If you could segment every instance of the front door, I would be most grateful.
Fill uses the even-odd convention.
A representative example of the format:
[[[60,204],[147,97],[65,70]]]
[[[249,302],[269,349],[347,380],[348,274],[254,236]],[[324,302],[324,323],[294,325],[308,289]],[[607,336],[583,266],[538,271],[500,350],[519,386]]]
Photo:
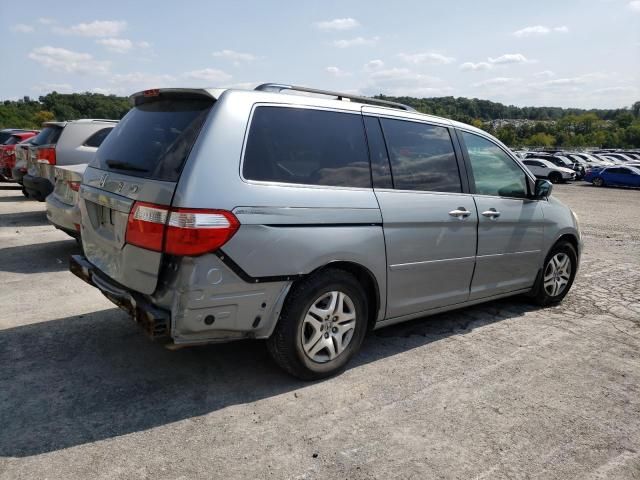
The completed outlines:
[[[524,171],[501,147],[484,137],[466,132],[460,132],[467,152],[470,168],[470,181],[475,192],[474,197],[479,219],[478,230],[478,244],[475,270],[471,286],[470,299],[477,299],[523,289],[533,286],[544,255],[542,251],[544,230],[542,206],[539,201],[529,199],[527,175]]]
[[[397,119],[364,117],[371,150],[375,192],[382,214],[387,255],[388,277],[387,318],[398,317],[466,301],[473,272],[476,244],[477,214],[472,195],[463,192],[461,177],[450,129],[446,126]],[[384,133],[385,144],[382,138],[380,127]]]

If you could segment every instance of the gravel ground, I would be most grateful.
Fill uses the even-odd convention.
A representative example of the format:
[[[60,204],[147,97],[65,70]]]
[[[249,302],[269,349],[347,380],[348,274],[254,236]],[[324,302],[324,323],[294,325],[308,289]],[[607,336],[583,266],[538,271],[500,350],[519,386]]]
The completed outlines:
[[[363,350],[344,374],[325,381],[304,384],[282,373],[269,359],[263,342],[248,342],[170,351],[148,342],[124,313],[67,271],[67,257],[78,250],[74,241],[47,225],[43,204],[24,200],[19,191],[0,183],[0,479],[260,478],[345,479],[376,478],[640,478],[640,191],[596,188],[579,184],[557,186],[554,194],[578,212],[586,239],[581,271],[571,292],[560,306],[540,310],[519,299],[499,301],[378,330],[365,340]]]

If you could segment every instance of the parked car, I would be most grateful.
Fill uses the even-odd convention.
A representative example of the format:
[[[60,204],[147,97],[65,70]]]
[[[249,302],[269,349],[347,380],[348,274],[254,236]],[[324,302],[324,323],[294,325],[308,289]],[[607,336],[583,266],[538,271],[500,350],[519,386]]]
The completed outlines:
[[[0,180],[6,181],[10,181],[12,177],[11,171],[15,165],[15,154],[17,145],[28,140],[36,135],[39,132],[33,131],[29,131],[25,132],[21,132],[13,133],[0,147]]]
[[[20,133],[31,132],[34,130],[15,128],[8,128],[4,129],[0,129],[0,145],[4,144],[13,134]]]
[[[600,167],[604,166],[613,165],[613,163],[600,159],[593,155],[586,153],[574,153],[569,155],[570,158],[574,159],[578,158],[582,158],[588,164],[587,168]]]
[[[80,226],[81,220],[78,202],[79,198],[78,194],[83,174],[88,164],[80,164],[63,167],[59,166],[54,167],[55,185],[53,192],[46,199],[47,206],[46,211],[48,221],[56,228],[66,233],[77,240],[80,238]]]
[[[265,84],[252,91],[228,89],[165,89],[140,92],[130,97],[134,106],[106,139],[85,171],[80,189],[81,231],[84,254],[72,256],[69,269],[133,316],[153,338],[165,339],[178,346],[252,338],[264,338],[273,357],[287,372],[304,379],[322,378],[340,371],[358,350],[367,330],[524,292],[543,305],[560,302],[567,293],[577,272],[581,243],[577,220],[572,211],[550,195],[552,183],[536,179],[506,146],[482,130],[442,118],[421,114],[406,106],[385,101],[283,85]]]
[[[28,159],[27,172],[22,179],[24,187],[30,197],[43,202],[54,189],[54,167],[80,164],[89,162],[104,139],[118,122],[114,120],[83,119],[63,122],[48,122],[46,126],[57,130],[57,134],[53,134],[47,143],[42,143],[30,149],[30,155]]]
[[[552,154],[542,153],[536,153],[530,152],[524,158],[539,158],[544,159],[550,162],[559,167],[568,168],[573,170],[576,174],[576,179],[582,179],[584,175],[586,170],[584,166],[574,159],[572,160],[563,155]]]
[[[42,130],[35,136],[31,138],[28,145],[21,145],[16,151],[16,163],[12,170],[12,178],[24,187],[23,182],[23,177],[27,174],[30,164],[34,165],[37,158],[37,148],[41,146],[54,145],[57,141],[62,129],[58,122],[45,122],[42,126]],[[28,196],[27,192],[23,187],[23,193]]]
[[[564,167],[559,167],[555,165],[547,160],[540,158],[527,158],[521,162],[538,178],[544,178],[548,179],[553,183],[559,183],[566,181],[575,180],[576,176],[575,171],[572,169]]]
[[[620,166],[606,167],[602,169],[588,172],[584,179],[585,181],[589,182],[598,187],[605,186],[615,186],[636,187],[640,187],[640,168],[633,166],[628,166]]]

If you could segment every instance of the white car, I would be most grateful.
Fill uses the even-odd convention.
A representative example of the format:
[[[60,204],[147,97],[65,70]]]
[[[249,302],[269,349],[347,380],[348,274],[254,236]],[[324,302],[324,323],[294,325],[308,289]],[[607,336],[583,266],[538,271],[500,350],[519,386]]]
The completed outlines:
[[[569,168],[556,166],[556,165],[546,160],[539,158],[528,158],[523,160],[523,164],[538,178],[544,178],[549,180],[553,183],[559,183],[564,181],[575,180],[576,172]]]

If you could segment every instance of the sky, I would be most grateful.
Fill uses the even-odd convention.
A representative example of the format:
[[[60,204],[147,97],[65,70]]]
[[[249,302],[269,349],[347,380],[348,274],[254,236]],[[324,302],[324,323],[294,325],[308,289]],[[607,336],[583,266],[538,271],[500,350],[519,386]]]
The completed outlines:
[[[143,89],[174,86],[251,88],[263,82],[279,82],[367,95],[475,97],[520,106],[552,106],[593,108],[620,108],[640,100],[640,0],[499,0],[467,1],[398,0],[383,2],[356,0],[223,2],[195,0],[168,3],[148,0],[72,1],[31,0],[22,4],[0,0],[0,99],[16,99],[24,96],[37,97],[53,90],[63,93],[86,91],[127,95]]]

